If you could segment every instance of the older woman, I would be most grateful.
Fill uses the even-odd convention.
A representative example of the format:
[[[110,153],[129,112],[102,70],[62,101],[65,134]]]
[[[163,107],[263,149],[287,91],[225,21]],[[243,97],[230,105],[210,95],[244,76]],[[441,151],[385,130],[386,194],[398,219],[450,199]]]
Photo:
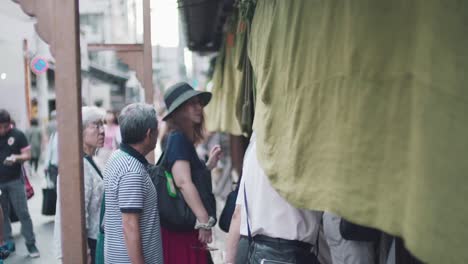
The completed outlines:
[[[164,97],[168,111],[163,120],[167,121],[169,132],[165,149],[165,168],[172,173],[175,183],[180,190],[186,202],[196,217],[197,223],[193,230],[187,231],[170,230],[162,224],[162,231],[164,258],[164,264],[209,264],[210,258],[206,245],[212,241],[212,228],[216,222],[216,209],[212,206],[214,199],[211,189],[211,182],[210,177],[206,177],[207,173],[214,167],[220,158],[221,152],[219,145],[214,147],[211,151],[209,160],[206,164],[198,158],[194,145],[203,140],[204,134],[204,119],[203,108],[211,100],[211,93],[195,91],[188,83],[179,83],[168,89]],[[209,180],[209,188],[200,188],[200,182]]]
[[[104,114],[98,107],[82,107],[83,147],[84,157],[83,164],[84,172],[85,210],[86,228],[88,241],[87,245],[88,249],[88,255],[89,263],[94,263],[95,250],[96,246],[96,241],[99,230],[99,222],[101,202],[104,190],[102,175],[100,170],[97,166],[93,159],[97,149],[102,147],[104,143],[104,126],[103,122]],[[55,217],[55,223],[54,238],[56,246],[56,257],[61,263],[62,255],[61,249],[60,210],[60,191],[58,188],[57,207],[57,211]]]

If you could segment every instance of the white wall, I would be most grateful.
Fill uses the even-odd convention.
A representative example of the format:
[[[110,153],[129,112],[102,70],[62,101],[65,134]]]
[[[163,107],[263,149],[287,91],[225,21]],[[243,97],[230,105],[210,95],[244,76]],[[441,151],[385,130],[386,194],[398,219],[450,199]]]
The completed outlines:
[[[24,129],[28,125],[25,94],[24,68],[23,55],[23,39],[27,38],[31,47],[35,46],[33,26],[35,21],[23,13],[19,5],[10,0],[2,0],[0,3],[0,36],[0,73],[6,73],[6,80],[0,79],[0,108],[5,108],[11,113],[17,124],[20,129]]]

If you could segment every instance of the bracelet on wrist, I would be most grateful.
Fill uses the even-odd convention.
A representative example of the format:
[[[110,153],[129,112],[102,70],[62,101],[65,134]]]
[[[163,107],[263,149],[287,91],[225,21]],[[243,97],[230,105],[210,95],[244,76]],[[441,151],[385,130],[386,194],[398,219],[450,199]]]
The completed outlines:
[[[208,222],[206,223],[200,223],[198,219],[196,220],[195,229],[199,229],[210,230],[213,228],[216,223],[216,219],[210,216]]]

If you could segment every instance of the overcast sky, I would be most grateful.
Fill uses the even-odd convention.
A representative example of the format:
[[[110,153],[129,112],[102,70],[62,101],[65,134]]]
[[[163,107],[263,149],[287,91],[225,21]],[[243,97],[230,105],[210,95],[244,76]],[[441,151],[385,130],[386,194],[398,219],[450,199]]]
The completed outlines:
[[[178,32],[178,17],[177,0],[152,0],[151,7],[152,5],[152,45],[157,45],[173,47],[177,46],[179,41]]]

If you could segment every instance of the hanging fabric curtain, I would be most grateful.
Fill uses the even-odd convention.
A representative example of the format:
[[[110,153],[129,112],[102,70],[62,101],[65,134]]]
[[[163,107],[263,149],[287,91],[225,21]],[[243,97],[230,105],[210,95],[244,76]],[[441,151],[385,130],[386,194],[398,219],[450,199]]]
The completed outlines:
[[[468,234],[468,176],[468,47],[468,1],[440,0],[410,1],[406,0],[316,1],[303,0],[291,1],[258,0],[251,30],[249,53],[256,79],[257,92],[254,127],[258,137],[258,155],[273,185],[287,199],[298,207],[333,211],[357,223],[379,228],[392,234],[402,236],[409,250],[426,263],[468,263],[468,252],[465,245]]]
[[[251,135],[254,115],[255,90],[252,65],[248,56],[248,43],[250,38],[251,24],[256,4],[254,0],[240,0],[237,5],[239,12],[239,20],[237,30],[237,34],[240,38],[241,47],[237,69],[242,72],[241,87],[241,98],[243,99],[237,101],[236,110],[237,117],[241,122],[242,129],[244,134]]]
[[[223,46],[216,63],[212,84],[212,88],[211,92],[213,93],[212,102],[206,107],[207,125],[207,130],[212,131],[224,132],[236,135],[242,135],[242,131],[241,120],[237,119],[236,110],[237,101],[242,99],[241,94],[241,72],[237,70],[237,65],[241,44],[241,39],[237,37],[236,31],[237,27],[237,13],[228,18],[228,30],[226,34]]]
[[[251,20],[255,6],[253,0],[244,0],[240,1],[233,14],[228,20],[227,30],[224,43],[218,56],[212,81],[212,91],[213,95],[212,102],[206,107],[207,123],[207,127],[209,131],[227,132],[233,135],[247,135],[251,133],[253,113],[253,89],[254,89],[252,68],[247,53],[247,45],[249,36]]]

